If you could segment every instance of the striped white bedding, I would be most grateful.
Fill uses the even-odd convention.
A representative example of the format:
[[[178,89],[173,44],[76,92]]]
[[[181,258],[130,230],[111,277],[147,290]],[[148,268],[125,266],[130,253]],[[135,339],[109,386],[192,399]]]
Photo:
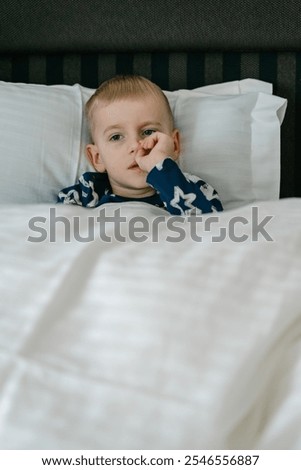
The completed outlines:
[[[106,205],[106,213],[73,206],[26,205],[2,207],[0,211],[1,231],[0,398],[0,449],[301,449],[301,199],[284,199],[279,201],[259,203],[254,210],[251,205],[219,214],[205,216],[197,223],[199,241],[194,240],[193,221],[173,221],[162,210],[143,204]],[[126,217],[128,221],[118,222],[116,217]],[[115,222],[107,220],[115,214]]]

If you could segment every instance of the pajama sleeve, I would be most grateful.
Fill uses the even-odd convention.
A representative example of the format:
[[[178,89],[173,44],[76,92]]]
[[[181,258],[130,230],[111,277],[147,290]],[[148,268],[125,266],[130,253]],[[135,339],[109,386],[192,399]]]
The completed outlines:
[[[169,157],[167,157],[150,171],[147,177],[147,181],[159,194],[168,212],[175,215],[183,215],[202,214],[219,211],[222,211],[223,209],[220,199],[216,191],[208,184],[196,176],[183,173],[174,160]]]

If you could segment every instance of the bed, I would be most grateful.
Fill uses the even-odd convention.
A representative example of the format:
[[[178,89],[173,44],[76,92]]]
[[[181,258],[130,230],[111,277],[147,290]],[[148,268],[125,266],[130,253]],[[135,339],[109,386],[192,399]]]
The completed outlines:
[[[68,0],[64,2],[29,1],[0,3],[0,192],[1,198],[0,435],[0,449],[301,449],[301,133],[301,34],[300,5],[294,1],[228,1],[226,9],[222,1],[166,1],[161,5],[153,1],[116,1]],[[202,176],[218,190],[224,204],[225,212],[192,217],[171,217],[161,208],[135,202],[105,205],[104,210],[55,203],[59,190],[75,182],[89,167],[83,152],[89,138],[83,105],[100,82],[115,75],[134,73],[149,77],[166,92],[183,138],[182,170]]]

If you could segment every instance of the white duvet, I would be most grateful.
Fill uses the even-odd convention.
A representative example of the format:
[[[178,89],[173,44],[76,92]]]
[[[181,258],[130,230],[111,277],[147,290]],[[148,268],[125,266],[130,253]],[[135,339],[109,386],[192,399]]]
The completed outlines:
[[[164,211],[145,204],[132,203],[106,206],[106,213],[71,206],[45,206],[47,205],[1,207],[0,417],[0,449],[301,449],[301,199],[285,199],[280,201],[268,202],[207,216],[198,222],[198,241],[194,240],[193,223],[186,220],[173,225]],[[117,224],[116,217],[126,217],[128,221]],[[109,220],[115,213],[115,223]]]

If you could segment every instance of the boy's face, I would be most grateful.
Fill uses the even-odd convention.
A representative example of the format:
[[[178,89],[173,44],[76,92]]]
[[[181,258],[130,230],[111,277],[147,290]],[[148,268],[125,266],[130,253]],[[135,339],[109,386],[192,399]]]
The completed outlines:
[[[131,98],[115,101],[109,104],[99,103],[95,108],[93,117],[94,129],[94,144],[87,145],[87,156],[97,171],[102,172],[107,171],[113,193],[123,196],[134,197],[141,197],[153,194],[154,190],[146,182],[147,173],[139,168],[135,160],[140,141],[157,131],[167,134],[178,140],[178,132],[172,129],[168,113],[163,103],[158,99],[148,96],[141,98]]]

